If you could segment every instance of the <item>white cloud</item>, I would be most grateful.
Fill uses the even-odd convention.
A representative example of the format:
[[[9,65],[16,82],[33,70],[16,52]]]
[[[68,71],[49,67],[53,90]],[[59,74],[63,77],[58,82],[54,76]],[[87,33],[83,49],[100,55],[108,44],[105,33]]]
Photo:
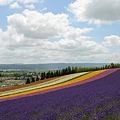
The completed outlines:
[[[64,37],[69,39],[69,38],[74,40],[74,38],[78,37],[83,34],[86,33],[88,33],[94,29],[90,28],[85,28],[79,29],[81,28],[75,28],[70,26],[68,27],[65,29],[64,28],[65,32]]]
[[[115,63],[119,63],[120,59],[119,52],[120,54],[120,51],[115,51],[112,53],[106,53],[96,54],[98,53],[92,54],[84,55],[80,57],[79,55],[79,57],[80,61],[85,63],[87,62],[90,63],[88,62],[99,63],[110,63],[114,62]]]
[[[61,14],[54,14],[51,12],[46,13],[42,12],[47,9],[46,7],[40,12],[29,10],[25,10],[21,13],[16,13],[11,15],[7,17],[8,24],[6,32],[0,29],[0,55],[1,63],[8,63],[9,59],[9,63],[33,63],[68,62],[120,62],[120,57],[119,55],[120,51],[113,50],[107,49],[111,46],[120,46],[120,36],[113,35],[104,37],[104,42],[100,43],[94,41],[90,36],[86,36],[86,33],[92,32],[93,28],[76,28],[71,25],[68,15],[63,13]],[[119,8],[119,1],[115,0],[108,0],[104,1],[97,0],[93,2],[93,0],[76,0],[76,2],[70,4],[68,9],[75,14],[78,21],[81,22],[86,22],[98,24],[116,22],[120,20],[118,14]],[[0,5],[11,5],[11,9],[12,8],[20,7],[19,4],[24,6],[29,9],[35,9],[34,3],[38,2],[42,2],[44,0],[0,0]]]
[[[28,5],[26,5],[26,8],[31,9],[35,9],[35,6],[32,4]]]
[[[10,8],[21,8],[19,4],[16,2],[12,4],[11,3]]]
[[[65,51],[70,54],[75,53],[75,52],[81,54],[79,55],[83,55],[96,53],[100,54],[98,53],[104,53],[108,52],[108,49],[103,46],[100,44],[90,40],[88,37],[84,36],[80,36],[78,37],[76,36],[73,40],[72,36],[71,39],[69,38],[62,39],[58,42],[55,43],[58,45],[54,45],[58,47],[55,49],[60,48],[60,50]]]
[[[28,3],[34,3],[39,1],[37,0],[15,0],[21,3],[27,4]]]
[[[102,43],[106,46],[120,46],[120,36],[112,35],[111,36],[107,36],[103,39],[106,41]]]
[[[8,5],[14,2],[14,3],[18,2],[16,3],[27,4],[39,2],[41,3],[45,1],[43,0],[0,0],[0,6],[4,5]]]
[[[22,34],[27,37],[30,38],[34,38],[38,39],[36,38],[43,39],[49,39],[55,37],[59,37],[64,31],[64,30],[69,23],[68,16],[65,14],[58,14],[56,15],[52,13],[47,13],[43,14],[36,12],[38,11],[32,11],[26,10],[21,14],[15,14],[8,17],[8,23],[9,23],[11,27],[15,28],[18,33]]]
[[[70,25],[68,15],[64,14],[59,14],[47,13],[43,14],[36,11],[32,11],[26,10],[22,12],[24,13],[19,14],[15,14],[8,16],[8,22],[7,31],[3,32],[0,28],[0,44],[4,45],[0,48],[0,51],[1,49],[0,56],[1,60],[3,60],[3,63],[7,62],[8,58],[10,63],[21,63],[21,61],[24,63],[37,63],[58,62],[80,62],[85,61],[90,62],[88,61],[95,57],[94,55],[102,55],[108,53],[108,49],[103,45],[92,40],[91,41],[92,38],[88,36],[84,36],[84,34],[89,32],[93,30],[92,28],[75,28]],[[52,42],[51,39],[57,39],[57,41]],[[98,60],[100,58],[98,57],[94,59]]]
[[[76,0],[75,2],[70,4],[68,8],[69,11],[75,14],[76,18],[79,22],[87,22],[97,24],[109,24],[111,23],[120,21],[120,17],[119,13],[120,9],[120,1],[118,0],[107,0],[103,1],[99,0],[86,0],[82,1],[80,0]]]
[[[0,0],[0,5],[5,5],[9,4],[15,0]]]
[[[45,7],[41,10],[39,11],[42,12],[48,9]]]

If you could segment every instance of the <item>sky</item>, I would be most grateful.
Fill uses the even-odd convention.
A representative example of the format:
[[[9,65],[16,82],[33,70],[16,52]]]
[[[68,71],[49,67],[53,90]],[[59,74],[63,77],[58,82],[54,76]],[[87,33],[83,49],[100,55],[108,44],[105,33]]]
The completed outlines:
[[[0,64],[11,64],[20,63],[27,64],[50,63],[120,63],[120,13],[120,0],[83,0],[85,1],[79,0],[0,0]]]

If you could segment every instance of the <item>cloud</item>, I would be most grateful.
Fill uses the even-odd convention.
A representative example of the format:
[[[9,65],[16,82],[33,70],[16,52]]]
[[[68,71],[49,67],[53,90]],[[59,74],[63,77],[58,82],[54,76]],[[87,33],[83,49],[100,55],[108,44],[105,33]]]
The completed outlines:
[[[12,4],[11,3],[10,8],[21,8],[19,4],[16,2]]]
[[[15,0],[21,3],[27,4],[28,3],[35,3],[39,1],[37,0]]]
[[[0,4],[1,6],[4,5],[10,4],[10,3],[14,1],[15,0],[0,0]]]
[[[49,39],[55,37],[59,37],[64,31],[64,30],[69,23],[68,16],[65,14],[59,14],[55,15],[55,14],[49,12],[49,13],[42,14],[36,11],[32,11],[26,10],[21,14],[14,14],[10,16],[8,16],[8,22],[12,28],[13,27],[19,34],[23,34],[26,37],[30,38],[43,39]]]
[[[64,37],[70,39],[68,38],[73,39],[77,37],[78,37],[83,34],[88,33],[94,29],[92,28],[85,28],[79,29],[81,28],[75,28],[70,26],[68,27],[65,29],[64,28],[65,32]]]
[[[28,5],[26,5],[26,8],[31,9],[35,9],[35,6],[32,4]]]
[[[87,62],[90,63],[88,62],[99,63],[114,63],[112,62],[117,63],[119,63],[120,59],[119,52],[120,54],[120,51],[115,51],[112,53],[106,53],[96,54],[98,53],[94,54],[90,54],[81,56],[78,56],[80,60],[80,62],[87,63]]]
[[[103,45],[108,46],[120,46],[120,36],[112,35],[111,36],[107,36],[104,38],[105,42],[103,42]]]
[[[102,44],[96,42],[92,40],[92,38],[88,36],[85,36],[85,34],[92,31],[94,29],[90,28],[78,28],[72,27],[69,20],[69,16],[65,14],[54,14],[50,12],[48,13],[40,13],[36,11],[25,10],[20,14],[14,14],[7,17],[8,23],[7,30],[3,32],[1,28],[0,31],[0,44],[2,44],[0,55],[0,57],[3,63],[7,62],[9,58],[9,63],[21,63],[21,61],[24,63],[38,63],[59,62],[85,62],[83,61],[90,62],[88,61],[92,59],[93,56],[94,61],[99,59],[101,58],[94,58],[96,54],[101,56],[109,52],[109,50]],[[53,39],[57,39],[56,41],[52,41]]]
[[[120,1],[118,0],[107,0],[103,1],[99,0],[86,0],[82,1],[80,0],[76,0],[75,2],[70,4],[68,8],[68,11],[73,12],[71,13],[75,14],[76,18],[79,22],[87,22],[96,24],[100,25],[98,24],[109,24],[115,22],[120,22],[120,17],[119,13],[120,9]]]
[[[39,11],[42,12],[48,9],[45,7]]]
[[[108,52],[108,49],[104,47],[104,46],[89,39],[90,38],[85,36],[81,36],[77,37],[77,36],[73,39],[69,39],[71,38],[67,39],[69,38],[62,39],[58,42],[56,44],[57,48],[60,48],[60,50],[65,51],[70,54],[72,53],[76,54],[77,52],[79,56],[79,54],[82,55],[90,54],[99,53],[97,54],[101,53],[105,53]]]
[[[39,2],[42,3],[45,1],[43,0],[0,0],[0,6],[7,5],[8,5],[14,2],[17,7],[16,3],[26,4]]]

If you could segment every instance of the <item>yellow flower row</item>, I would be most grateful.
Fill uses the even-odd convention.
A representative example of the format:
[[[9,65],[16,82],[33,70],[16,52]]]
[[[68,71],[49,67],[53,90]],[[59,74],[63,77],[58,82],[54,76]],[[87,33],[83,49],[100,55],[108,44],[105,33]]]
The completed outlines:
[[[47,81],[42,84],[43,83],[39,84],[39,83],[35,85],[31,85],[27,87],[20,88],[7,91],[1,92],[0,93],[0,97],[5,96],[12,95],[13,94],[17,94],[23,92],[30,91],[36,89],[38,89],[50,86],[57,84],[60,84],[61,82],[65,82],[71,79],[75,79],[73,78],[78,77],[84,74],[89,73],[87,72],[84,72],[80,73],[72,74],[60,77],[49,81]]]
[[[90,78],[102,73],[106,71],[104,70],[98,70],[100,71],[95,71],[87,74],[74,79],[66,82],[51,86],[46,87],[44,88],[32,90],[24,92],[18,93],[19,94],[14,94],[7,96],[0,97],[0,99],[10,98],[15,97],[21,96],[33,93],[40,92],[45,90],[49,90],[55,88],[60,87],[71,84],[79,82]]]
[[[71,76],[71,74],[69,75],[61,76],[61,77],[53,79],[53,80],[42,82],[44,83],[40,83],[33,85],[21,88],[19,88],[7,91],[1,92],[0,93],[0,94],[9,93],[16,91],[25,90],[26,89],[33,88],[37,86],[45,85],[50,83],[54,83],[54,82],[59,80],[62,79],[66,78],[70,76]],[[0,98],[1,98],[1,97],[0,96]]]

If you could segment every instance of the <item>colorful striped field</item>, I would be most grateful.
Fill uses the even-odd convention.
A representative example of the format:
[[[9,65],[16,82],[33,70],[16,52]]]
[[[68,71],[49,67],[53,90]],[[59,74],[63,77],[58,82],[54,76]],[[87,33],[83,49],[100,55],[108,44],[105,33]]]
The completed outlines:
[[[81,84],[88,82],[93,81],[108,75],[117,70],[118,69],[114,69],[108,70],[107,71],[105,70],[93,71],[95,72],[87,73],[88,72],[74,74],[65,76],[49,81],[42,83],[38,83],[40,84],[33,85],[26,87],[10,90],[8,91],[0,92],[0,101],[3,101],[9,99],[14,99],[22,97],[30,96],[38,94],[42,94],[44,93],[53,91],[62,89],[64,88],[73,86]],[[87,75],[84,75],[85,74]]]
[[[88,73],[86,73],[74,74],[55,79],[51,81],[32,85],[24,87],[15,89],[12,89],[9,91],[0,92],[0,120],[120,120],[120,69],[111,69],[107,70],[101,70]]]

